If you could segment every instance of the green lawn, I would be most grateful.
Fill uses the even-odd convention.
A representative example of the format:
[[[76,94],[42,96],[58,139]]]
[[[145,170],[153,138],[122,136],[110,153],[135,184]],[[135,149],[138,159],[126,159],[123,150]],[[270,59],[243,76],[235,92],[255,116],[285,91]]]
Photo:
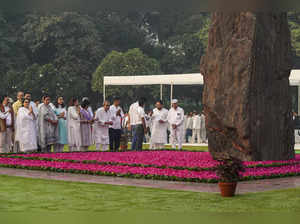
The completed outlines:
[[[0,211],[56,211],[60,212],[77,211],[114,212],[114,211],[133,212],[147,211],[148,212],[208,212],[282,212],[293,211],[300,212],[300,189],[285,190],[261,193],[252,193],[244,195],[240,195],[234,198],[221,198],[218,194],[206,193],[199,193],[154,189],[106,185],[68,182],[14,177],[0,176]]]
[[[207,151],[208,149],[208,147],[206,146],[184,146],[183,149],[186,150],[192,150]],[[149,144],[144,144],[143,147],[144,151],[145,150],[149,149]],[[95,145],[92,145],[89,149],[89,150],[94,151],[95,149]],[[67,145],[66,145],[64,149],[64,151],[69,151],[69,149]],[[166,146],[166,149],[171,149],[171,146]],[[129,143],[128,149],[130,149],[131,145]]]
[[[186,150],[204,151],[208,151],[208,147],[206,146],[184,146],[183,149]],[[149,149],[149,144],[144,144],[143,147],[144,151],[145,150]],[[90,146],[89,150],[94,151],[96,150],[95,145],[91,145],[93,146]],[[67,145],[64,147],[64,151],[67,152],[69,151],[69,149]],[[166,146],[166,149],[171,149],[171,146]],[[130,149],[131,145],[129,143],[128,149]]]
[[[184,150],[188,150],[197,151],[197,150],[202,151],[208,151],[208,147],[206,146],[184,146],[183,148]],[[149,144],[144,144],[143,149],[149,149]],[[94,145],[89,148],[89,150],[95,151],[93,150],[95,150],[95,146]],[[69,151],[68,146],[65,146],[64,151]],[[298,154],[300,154],[300,149],[297,149],[296,152]],[[171,149],[171,147],[170,146],[166,146],[167,149]],[[128,148],[130,149],[130,143]]]

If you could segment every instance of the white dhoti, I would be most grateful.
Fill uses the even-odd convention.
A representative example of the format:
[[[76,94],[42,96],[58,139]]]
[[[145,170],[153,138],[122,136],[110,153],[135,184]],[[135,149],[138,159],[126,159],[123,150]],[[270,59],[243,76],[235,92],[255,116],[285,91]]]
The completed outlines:
[[[100,151],[102,146],[102,151],[108,151],[109,147],[109,127],[107,126],[100,126],[99,124],[95,124],[94,127],[94,132],[93,137],[94,135],[94,141],[96,145],[96,149]]]

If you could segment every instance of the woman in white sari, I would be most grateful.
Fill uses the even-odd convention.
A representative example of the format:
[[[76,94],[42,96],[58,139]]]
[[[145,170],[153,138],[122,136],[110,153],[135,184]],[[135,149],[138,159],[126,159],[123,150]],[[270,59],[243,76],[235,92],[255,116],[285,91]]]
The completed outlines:
[[[67,115],[67,119],[68,137],[68,142],[70,151],[80,151],[81,141],[82,143],[81,134],[80,123],[81,119],[80,112],[80,107],[77,98],[72,98],[70,101]]]
[[[36,121],[35,123],[36,118],[33,112],[33,110],[30,104],[29,100],[24,99],[23,107],[20,108],[18,112],[17,121],[16,140],[18,140],[20,144],[20,148],[21,152],[32,152],[36,150],[37,150],[37,144],[36,125]]]

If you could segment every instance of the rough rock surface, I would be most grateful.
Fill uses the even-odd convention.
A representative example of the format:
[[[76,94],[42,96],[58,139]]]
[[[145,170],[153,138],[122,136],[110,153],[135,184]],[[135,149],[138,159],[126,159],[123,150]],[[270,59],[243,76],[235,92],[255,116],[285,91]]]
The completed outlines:
[[[209,41],[206,55],[201,60],[201,72],[204,76],[204,84],[203,100],[209,144],[209,150],[214,158],[222,158],[230,155],[245,160],[282,160],[294,158],[294,138],[292,116],[292,104],[289,85],[289,77],[291,69],[291,47],[290,34],[286,13],[254,13],[250,12],[236,13],[229,13],[215,12],[212,17],[212,23],[209,34]]]

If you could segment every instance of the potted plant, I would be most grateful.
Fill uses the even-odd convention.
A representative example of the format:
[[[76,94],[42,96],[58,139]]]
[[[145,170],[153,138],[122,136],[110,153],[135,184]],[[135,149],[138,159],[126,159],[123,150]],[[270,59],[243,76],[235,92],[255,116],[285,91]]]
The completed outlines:
[[[244,171],[244,166],[241,160],[231,157],[230,158],[222,159],[218,160],[219,164],[216,168],[216,173],[219,178],[219,187],[221,192],[221,196],[226,197],[233,197],[235,194],[237,183],[240,179],[240,173]]]

